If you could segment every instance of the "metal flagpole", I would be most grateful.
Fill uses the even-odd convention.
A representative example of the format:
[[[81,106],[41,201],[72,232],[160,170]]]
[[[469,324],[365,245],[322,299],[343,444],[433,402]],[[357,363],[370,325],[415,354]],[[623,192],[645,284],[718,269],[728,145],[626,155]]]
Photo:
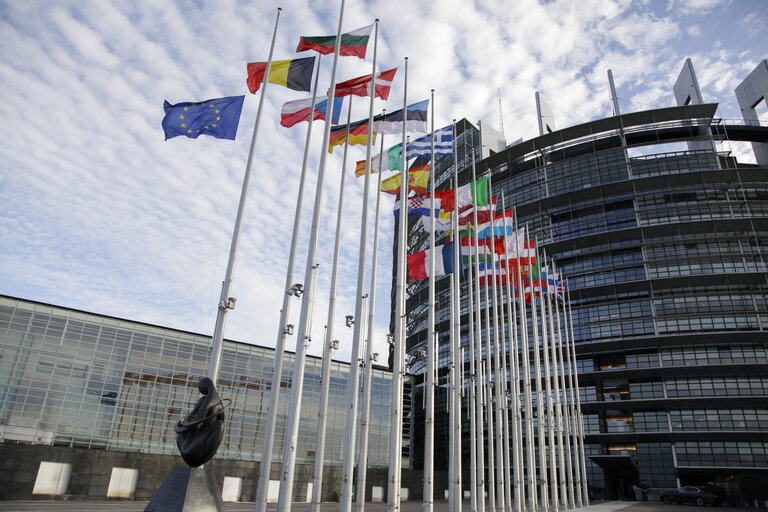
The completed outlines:
[[[559,278],[553,261],[553,271],[555,274],[555,311],[557,320],[558,356],[558,360],[560,364],[561,370],[559,377],[560,385],[562,392],[563,423],[564,431],[564,443],[567,477],[567,486],[568,508],[575,508],[573,464],[572,454],[570,441],[571,436],[570,413],[567,400],[566,373],[565,359],[563,353],[563,347],[562,322],[560,312],[560,304],[557,292]]]
[[[523,392],[525,416],[525,450],[527,471],[526,476],[528,502],[527,511],[532,512],[537,511],[537,504],[535,478],[536,470],[534,458],[534,437],[530,358],[530,348],[528,335],[527,310],[525,299],[525,292],[521,269],[523,248],[519,246],[519,239],[516,243],[518,249],[517,280],[520,299],[520,319],[522,348],[521,355],[523,359]],[[524,245],[528,240],[527,226],[524,226]],[[517,221],[517,214],[515,214],[515,229],[518,230]],[[528,260],[530,266],[530,256]]]
[[[363,383],[364,395],[361,423],[361,431],[359,447],[357,487],[356,512],[363,512],[365,504],[365,491],[368,455],[368,447],[370,424],[370,410],[372,367],[374,360],[372,350],[374,331],[375,309],[378,251],[378,236],[380,217],[381,189],[382,175],[382,161],[384,157],[384,134],[380,134],[381,142],[381,150],[379,162],[376,207],[375,216],[370,285],[369,319],[368,323],[367,348],[365,358],[366,370]],[[385,108],[382,114],[386,114]]]
[[[490,286],[488,282],[489,276],[487,269],[488,262],[486,256],[485,261],[485,325],[485,344],[486,348],[485,361],[485,367],[486,373],[485,384],[487,396],[486,422],[488,432],[487,434],[488,483],[489,510],[496,510],[496,493],[493,486],[496,482],[495,473],[494,432],[494,416],[493,393],[491,377],[492,367],[491,327],[490,310],[491,307],[489,290]],[[474,237],[477,246],[478,242],[476,206],[475,205],[474,216]]]
[[[484,423],[483,416],[485,400],[482,358],[482,339],[481,328],[482,324],[481,313],[481,300],[479,278],[479,250],[476,237],[473,239],[475,244],[469,243],[471,235],[467,234],[468,246],[472,247],[474,255],[474,266],[476,302],[475,316],[476,354],[476,365],[477,375],[476,379],[477,395],[476,421],[477,427],[477,478],[478,512],[484,512],[485,508],[485,461],[484,432],[483,427]],[[471,186],[475,186],[476,182],[475,153],[472,148],[472,182]],[[457,193],[458,187],[453,197],[458,201]],[[476,224],[476,211],[473,219]],[[456,238],[460,240],[459,233]]]
[[[341,488],[339,507],[340,512],[350,512],[352,505],[355,456],[354,455],[357,425],[359,374],[359,366],[357,362],[360,352],[363,329],[363,300],[365,281],[365,274],[367,243],[367,232],[370,186],[371,162],[371,152],[374,135],[373,124],[373,111],[375,94],[378,24],[378,18],[374,25],[374,48],[372,66],[372,83],[368,121],[368,134],[366,154],[366,169],[363,188],[363,200],[361,216],[361,230],[359,248],[358,270],[355,311],[355,319],[349,381],[347,391],[347,409],[345,433],[342,453],[343,461]]]
[[[546,441],[549,463],[548,467],[549,475],[550,507],[553,512],[558,512],[559,503],[556,466],[555,461],[555,428],[553,415],[552,390],[551,380],[552,376],[551,367],[549,359],[549,330],[547,301],[545,296],[546,292],[542,284],[543,270],[546,266],[546,257],[545,254],[542,258],[542,263],[539,267],[539,281],[538,285],[540,296],[541,326],[541,337],[542,341],[541,356],[543,360],[544,372],[545,395],[543,405],[547,420],[546,427],[547,440]]]
[[[503,440],[502,429],[503,429],[502,410],[504,401],[502,397],[502,384],[505,379],[501,375],[499,335],[498,294],[496,266],[495,235],[495,226],[494,222],[495,208],[492,208],[490,220],[491,232],[491,271],[492,281],[491,285],[493,309],[493,370],[494,374],[493,385],[496,403],[494,421],[496,426],[495,437],[496,485],[496,508],[497,512],[503,512],[505,508],[505,492]],[[489,174],[488,181],[491,204],[493,204],[493,188],[491,182],[491,177]]]
[[[325,177],[326,157],[333,111],[337,68],[341,37],[341,30],[345,0],[341,0],[341,5],[327,105],[327,112],[316,186],[315,200],[304,282],[304,298],[302,302],[296,345],[290,400],[286,425],[285,439],[280,477],[280,487],[278,499],[278,511],[285,512],[291,510],[299,422],[307,346],[311,339],[310,328],[314,298],[314,289],[318,265],[315,263],[318,243]]]
[[[395,512],[400,510],[400,489],[402,458],[402,425],[403,415],[402,386],[404,366],[405,328],[404,320],[405,314],[405,289],[408,216],[407,185],[408,181],[401,175],[400,204],[401,208],[398,226],[398,251],[396,281],[396,295],[395,328],[393,343],[393,399],[391,411],[387,507],[388,512]],[[407,143],[406,139],[407,123],[407,56],[404,65],[404,89],[403,112],[404,116],[402,138],[402,171],[407,171]]]
[[[583,502],[589,505],[588,484],[586,474],[583,419],[581,413],[578,374],[576,363],[575,340],[573,332],[572,305],[570,299],[570,289],[569,282],[566,280],[567,301],[568,305],[571,347],[571,352],[573,363],[572,369],[574,381],[576,401],[576,417],[578,428],[579,460],[581,468],[582,480],[581,490]]]
[[[524,491],[521,485],[520,444],[521,433],[518,354],[517,313],[513,292],[513,276],[510,269],[510,259],[508,251],[508,243],[504,243],[504,250],[506,281],[507,312],[509,337],[508,353],[510,357],[510,387],[509,392],[512,412],[510,437],[515,445],[511,453],[511,460],[508,464],[512,471],[509,507],[512,508],[512,500],[514,500],[514,511],[522,512],[523,501],[521,495]],[[502,208],[505,213],[502,219],[505,236],[508,236],[505,200],[504,194],[502,192]],[[518,232],[514,229],[515,250],[518,251]],[[515,252],[516,258],[519,262],[519,252]],[[505,448],[508,454],[511,449],[507,445]],[[507,370],[505,366],[504,371],[506,376]]]
[[[425,414],[424,451],[423,512],[432,512],[434,496],[433,484],[434,472],[434,416],[435,384],[434,380],[436,347],[435,324],[435,261],[434,257],[435,247],[435,231],[434,196],[435,192],[434,165],[434,89],[431,89],[431,131],[432,135],[431,148],[431,161],[429,173],[430,201],[430,239],[429,246],[430,250],[428,296],[428,300],[427,353],[427,371],[425,387],[424,391],[426,395]]]
[[[235,299],[230,296],[236,258],[250,179],[257,135],[267,88],[267,84],[281,10],[278,8],[267,65],[264,77],[264,81],[250,146],[249,153],[232,237],[228,262],[218,305],[216,321],[212,338],[211,357],[209,362],[208,377],[215,383],[217,382],[223,345],[223,333],[228,309],[234,309]]]
[[[273,446],[282,376],[283,356],[286,337],[292,331],[293,325],[289,328],[286,323],[290,309],[290,300],[292,296],[301,297],[303,285],[299,284],[293,285],[295,262],[304,191],[308,162],[309,144],[311,136],[321,59],[322,55],[318,55],[310,113],[312,112],[308,125],[298,193],[286,276],[282,306],[275,349],[275,361],[273,369],[270,399],[260,469],[256,500],[256,512],[266,512],[268,490],[272,461]]]
[[[449,293],[450,315],[449,338],[449,352],[448,385],[446,391],[446,404],[449,420],[449,428],[448,432],[449,446],[449,466],[448,479],[449,501],[449,512],[457,512],[456,490],[455,488],[456,468],[455,431],[454,427],[456,418],[455,404],[454,395],[456,386],[455,371],[455,355],[454,351],[455,335],[453,324],[453,318],[455,311],[455,278],[454,274],[449,274]]]
[[[451,391],[452,414],[452,451],[454,455],[453,467],[454,471],[453,480],[451,484],[453,488],[454,505],[453,510],[457,512],[462,512],[461,499],[461,424],[460,420],[461,412],[461,396],[460,392],[461,364],[460,337],[461,330],[460,315],[460,276],[456,253],[454,249],[454,272],[451,276],[454,284],[453,292],[451,296],[452,301],[451,347],[452,371],[453,383]],[[456,231],[458,231],[458,217],[452,222],[456,222]]]
[[[330,369],[331,351],[337,349],[337,342],[333,339],[339,259],[342,230],[344,195],[346,176],[346,165],[351,116],[352,99],[350,96],[348,108],[346,139],[343,152],[337,212],[336,228],[329,297],[329,305],[323,349],[320,402],[318,414],[318,435],[316,443],[311,512],[319,512],[322,499],[323,474],[328,400],[330,384]]]
[[[583,499],[580,460],[578,440],[579,433],[576,404],[577,396],[573,372],[575,361],[571,359],[570,343],[570,338],[568,313],[566,299],[564,295],[563,309],[563,313],[565,348],[568,368],[569,390],[571,400],[570,403],[570,412],[572,424],[573,465],[574,471],[574,484],[576,496],[575,504],[579,508],[584,506]]]
[[[459,364],[455,365],[454,374],[456,390],[454,396],[454,441],[453,450],[456,454],[454,463],[455,473],[455,511],[461,512],[463,496],[462,479],[462,443],[461,410],[461,391],[464,381],[464,368],[461,345],[461,280],[460,239],[454,243],[453,251],[454,271],[456,283],[455,300],[455,309],[453,313],[454,347],[453,352],[456,360]],[[455,232],[459,234],[458,206],[454,200],[454,210],[451,223],[455,222]],[[457,168],[454,164],[454,176],[453,180],[454,190],[454,199],[457,197],[455,191],[458,187],[458,173]],[[434,149],[434,134],[433,133],[432,143]]]
[[[552,291],[556,294],[557,290],[556,277],[553,264],[547,268],[551,269],[553,282],[554,290],[549,290],[549,271],[547,275],[547,306],[549,313],[550,350],[553,370],[554,400],[553,406],[555,415],[557,455],[557,468],[559,469],[560,501],[566,509],[568,506],[567,495],[567,485],[563,438],[563,422],[561,402],[560,383],[560,376],[562,373],[562,366],[559,362],[557,348],[556,334],[554,326],[554,310],[552,304]],[[546,260],[546,250],[543,250],[544,259]]]
[[[483,502],[483,497],[477,494],[478,481],[478,455],[477,436],[478,425],[476,415],[479,410],[477,388],[478,384],[476,370],[477,363],[475,353],[475,333],[473,311],[474,313],[474,284],[472,268],[470,252],[470,264],[468,268],[469,273],[467,281],[469,336],[470,370],[470,383],[468,409],[468,414],[470,421],[470,508],[472,512],[478,512]],[[458,217],[458,208],[456,204],[458,185],[457,136],[455,118],[452,123],[454,179],[454,215]],[[454,236],[456,249],[460,254],[461,238],[458,230]]]

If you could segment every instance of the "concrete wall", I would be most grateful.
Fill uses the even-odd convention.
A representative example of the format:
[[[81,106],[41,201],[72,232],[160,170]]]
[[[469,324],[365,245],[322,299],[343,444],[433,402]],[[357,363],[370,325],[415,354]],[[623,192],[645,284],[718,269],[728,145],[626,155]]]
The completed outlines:
[[[138,469],[138,478],[133,499],[139,501],[149,501],[170,472],[173,467],[185,465],[180,456],[159,455],[14,443],[2,443],[0,447],[0,501],[38,499],[105,500],[113,467]],[[259,472],[259,462],[214,459],[205,466],[213,469],[218,485],[222,487],[225,476],[242,478],[243,483],[240,501],[255,501]],[[41,461],[72,464],[72,470],[65,495],[57,496],[32,494]],[[331,466],[324,469],[323,501],[338,501],[342,466]],[[295,474],[295,490],[293,498],[295,502],[307,501],[307,484],[312,482],[314,465],[297,464]],[[409,487],[411,500],[421,497],[422,479],[421,472],[403,470],[403,487]],[[386,493],[387,481],[387,469],[368,470],[365,495],[370,499],[372,486],[383,486]],[[280,463],[272,463],[271,479],[278,480]]]

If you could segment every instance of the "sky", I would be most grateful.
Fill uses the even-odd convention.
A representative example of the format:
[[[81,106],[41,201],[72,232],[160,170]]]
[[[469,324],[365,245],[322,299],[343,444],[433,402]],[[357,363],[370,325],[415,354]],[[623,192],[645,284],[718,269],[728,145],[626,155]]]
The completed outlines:
[[[252,133],[262,92],[251,95],[246,88],[246,62],[267,61],[278,7],[282,7],[273,54],[276,60],[315,55],[295,52],[300,36],[336,35],[341,1],[282,0],[195,2],[176,0],[0,0],[0,213],[0,294],[209,335],[212,335]],[[427,99],[434,88],[435,127],[445,126],[455,119],[479,120],[503,132],[508,142],[538,136],[534,95],[539,90],[553,110],[559,128],[611,115],[607,69],[612,69],[622,113],[675,105],[671,89],[686,58],[692,58],[705,101],[719,103],[718,117],[741,118],[733,90],[768,54],[768,4],[763,0],[577,1],[349,0],[343,14],[343,32],[379,22],[377,69],[399,68],[388,102],[375,100],[375,112],[403,108],[404,58],[408,56],[407,103]],[[279,125],[281,104],[310,95],[271,84],[267,86],[231,294],[238,301],[227,317],[224,338],[273,347],[276,343],[307,123],[287,129]],[[365,158],[365,146],[351,146],[348,156],[334,337],[341,342],[334,359],[351,359],[352,330],[344,326],[344,316],[354,314],[363,201],[363,181],[352,176],[355,161]],[[175,103],[246,94],[236,140],[177,137],[166,141],[161,127],[164,100]],[[327,159],[317,260],[319,265],[308,354],[320,355],[327,319],[342,153],[339,148]],[[389,319],[393,232],[392,197],[382,197],[373,350],[385,354]],[[322,122],[314,123],[293,283],[304,279],[321,148]],[[365,60],[345,56],[338,63],[338,81],[371,73],[372,42]],[[354,97],[352,121],[368,116],[368,99]],[[332,57],[321,59],[320,91],[328,89]],[[749,162],[748,146],[723,147]],[[288,322],[297,325],[300,303],[293,298]],[[371,192],[368,234],[372,235],[375,192]],[[295,350],[296,336],[287,338],[286,349]],[[368,267],[374,241],[367,239]]]

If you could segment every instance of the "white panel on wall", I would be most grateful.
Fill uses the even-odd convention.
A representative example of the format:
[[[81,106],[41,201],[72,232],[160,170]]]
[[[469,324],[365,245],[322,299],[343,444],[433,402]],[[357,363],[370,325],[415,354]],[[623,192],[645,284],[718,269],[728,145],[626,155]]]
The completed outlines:
[[[133,498],[135,491],[138,478],[138,470],[130,468],[113,467],[112,470],[107,492],[107,498]]]
[[[33,494],[51,495],[62,495],[66,493],[71,472],[71,464],[41,461],[33,490]]]
[[[242,486],[242,478],[238,477],[225,476],[224,479],[222,491],[222,500],[226,502],[239,502]]]
[[[269,480],[268,490],[267,497],[267,503],[277,503],[279,495],[280,482],[275,480]]]
[[[372,501],[377,502],[379,502],[383,501],[383,487],[381,486],[373,486],[372,489]]]
[[[409,489],[407,488],[402,488],[401,486],[400,493],[401,501],[408,501],[409,493]]]

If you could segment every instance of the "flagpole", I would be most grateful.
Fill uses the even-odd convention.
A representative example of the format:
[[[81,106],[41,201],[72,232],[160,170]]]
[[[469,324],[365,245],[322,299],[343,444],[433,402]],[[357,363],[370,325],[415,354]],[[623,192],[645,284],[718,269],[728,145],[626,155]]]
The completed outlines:
[[[363,512],[365,504],[365,491],[367,467],[370,421],[371,379],[373,358],[372,349],[372,342],[374,334],[375,307],[377,272],[378,250],[378,236],[380,217],[382,166],[383,156],[379,156],[379,165],[377,191],[372,258],[370,285],[369,315],[367,341],[367,349],[365,359],[366,369],[363,387],[365,391],[361,423],[361,434],[359,448],[357,489],[356,512]],[[384,155],[384,133],[380,134],[381,142],[381,151],[380,155]],[[383,113],[387,113],[384,108]]]
[[[340,248],[341,241],[346,170],[346,163],[349,144],[345,142],[342,160],[335,238],[329,297],[329,304],[324,343],[321,376],[321,383],[320,402],[318,414],[318,435],[316,445],[311,512],[319,512],[322,499],[323,474],[328,400],[328,396],[330,385],[330,374],[331,352],[335,349],[333,340],[334,332],[336,297]],[[350,128],[352,98],[350,97],[348,109],[346,139],[348,140]]]
[[[488,455],[488,485],[489,507],[491,511],[497,510],[496,503],[496,492],[493,486],[496,484],[495,468],[494,437],[494,415],[493,392],[491,379],[492,365],[492,359],[490,299],[488,276],[488,259],[486,256],[484,265],[486,278],[485,287],[485,340],[486,352],[485,356],[486,372],[485,384],[487,396],[486,421],[488,431],[487,435]],[[474,219],[474,238],[480,252],[479,246],[477,227],[477,205],[474,205],[473,211]],[[472,184],[473,198],[473,203],[476,202],[477,186],[476,182]]]
[[[547,468],[549,473],[548,485],[550,494],[550,509],[554,512],[558,512],[559,504],[557,477],[557,469],[555,463],[555,441],[551,379],[552,374],[549,359],[549,336],[548,313],[545,285],[543,270],[546,266],[546,256],[542,255],[542,262],[539,266],[539,280],[538,284],[540,295],[541,327],[542,327],[541,336],[542,343],[541,354],[543,360],[544,372],[545,398],[544,402],[547,421],[546,428],[549,464]],[[536,250],[538,260],[538,246]]]
[[[471,271],[467,278],[469,335],[470,371],[470,392],[468,411],[468,415],[470,419],[470,508],[472,512],[479,512],[479,505],[483,500],[482,496],[478,501],[477,489],[478,475],[477,421],[475,413],[478,409],[477,382],[475,348],[474,319],[473,315],[474,309],[474,279]],[[458,183],[458,175],[456,122],[453,118],[452,127],[454,166],[454,215],[458,216],[458,210],[456,202]],[[457,249],[460,253],[461,238],[459,230],[454,237]],[[471,252],[469,258],[471,268]]]
[[[571,417],[567,400],[566,373],[565,359],[563,353],[563,346],[564,340],[562,332],[562,323],[560,312],[560,304],[557,293],[558,289],[558,282],[555,264],[553,261],[553,271],[556,277],[555,282],[555,308],[557,320],[558,354],[558,358],[562,370],[559,377],[562,391],[563,418],[564,432],[564,447],[566,451],[565,456],[567,460],[566,466],[568,487],[567,485],[568,508],[572,509],[576,507],[574,488],[573,457],[571,446]]]
[[[588,486],[587,482],[586,473],[584,442],[584,433],[582,413],[581,412],[578,373],[576,365],[575,340],[573,332],[572,305],[570,299],[570,289],[569,282],[566,281],[567,298],[568,302],[571,348],[571,352],[573,363],[572,371],[574,381],[577,411],[576,412],[576,417],[578,429],[579,461],[581,468],[582,479],[581,483],[582,499],[584,503],[589,504]]]
[[[350,512],[352,503],[355,459],[354,452],[356,439],[359,377],[359,365],[357,361],[359,356],[363,329],[363,300],[365,281],[367,238],[372,141],[374,137],[373,124],[373,113],[375,94],[378,27],[379,20],[377,18],[374,25],[374,47],[372,63],[372,86],[369,106],[367,147],[366,152],[366,169],[363,188],[363,199],[361,217],[361,225],[355,310],[355,319],[349,381],[348,381],[346,425],[342,455],[343,461],[339,512]]]
[[[341,4],[332,71],[327,103],[327,112],[316,186],[316,193],[304,283],[304,297],[301,310],[296,345],[294,368],[292,378],[291,394],[286,427],[278,502],[278,511],[283,512],[290,512],[293,493],[293,487],[302,391],[307,346],[311,338],[310,327],[314,297],[314,288],[318,266],[315,262],[317,250],[325,177],[326,156],[334,104],[336,73],[341,42],[341,30],[345,0],[341,0]]]
[[[454,434],[455,470],[455,489],[456,511],[461,512],[463,496],[462,487],[462,461],[461,456],[462,448],[461,407],[461,399],[459,382],[464,383],[464,369],[461,347],[461,266],[459,253],[460,249],[460,239],[454,243],[453,259],[454,263],[453,268],[456,282],[455,301],[455,309],[452,313],[454,321],[452,326],[455,332],[453,349],[455,360],[460,363],[454,370],[455,393],[454,398],[454,421],[453,430]],[[454,214],[456,225],[456,233],[459,233],[459,226],[458,209],[456,205],[456,195],[454,191]],[[458,175],[457,166],[454,164],[454,190],[458,189]],[[434,122],[433,124],[432,146],[434,162]]]
[[[428,296],[427,357],[427,373],[425,387],[426,400],[425,409],[424,464],[423,499],[423,512],[432,512],[433,508],[434,448],[434,413],[435,386],[434,377],[435,345],[437,341],[435,335],[435,261],[434,257],[435,247],[435,211],[434,148],[434,89],[431,89],[431,125],[432,130],[431,149],[431,161],[429,175],[430,203],[430,227],[429,246],[430,250],[429,271]],[[401,174],[401,187],[404,182],[403,176],[408,172],[405,168]],[[401,202],[401,216],[403,211]]]
[[[522,512],[523,503],[522,496],[520,454],[522,448],[520,444],[521,434],[519,380],[518,347],[517,328],[517,314],[513,291],[513,277],[510,269],[508,249],[508,244],[504,243],[505,256],[506,288],[509,340],[508,353],[510,357],[510,388],[512,416],[511,437],[514,444],[511,461],[508,461],[508,467],[511,466],[512,473],[508,486],[511,485],[509,507],[512,508],[512,498],[515,502],[515,511]],[[503,225],[505,236],[508,232],[504,192],[502,192],[502,208],[504,212]],[[519,265],[520,256],[517,230],[513,230],[516,252],[516,259]],[[505,365],[503,374],[507,375],[507,369]],[[509,446],[504,447],[509,454]],[[513,217],[516,213],[516,208],[513,212]],[[506,366],[506,357],[503,359]]]
[[[482,323],[481,312],[481,302],[479,278],[479,253],[478,242],[475,229],[474,244],[474,257],[476,302],[476,346],[477,394],[478,398],[476,415],[477,431],[477,478],[478,512],[484,512],[485,508],[485,464],[483,420],[484,398],[484,384],[482,362],[482,342],[481,327]],[[472,152],[472,187],[476,187],[476,178],[475,155],[473,147]],[[477,224],[476,210],[473,214],[473,224]],[[458,201],[457,192],[454,192],[454,200]]]
[[[558,362],[556,335],[554,324],[554,311],[552,305],[552,294],[549,288],[549,273],[548,271],[546,284],[547,286],[547,306],[549,314],[550,350],[553,369],[553,385],[554,389],[553,402],[554,416],[555,414],[557,456],[558,458],[557,468],[559,471],[559,479],[560,487],[559,491],[560,501],[566,509],[568,508],[566,471],[564,457],[563,434],[563,423],[560,388],[560,378],[562,367]],[[551,268],[554,290],[555,295],[557,291],[556,275],[554,271],[554,264],[548,267],[549,271]],[[543,249],[543,256],[546,261],[547,256],[546,250]],[[557,483],[556,479],[553,483],[553,486]],[[554,451],[552,455],[554,461]]]
[[[403,418],[402,401],[403,376],[405,337],[405,288],[408,216],[407,211],[407,182],[401,174],[401,181],[400,200],[401,210],[398,225],[398,248],[396,288],[395,330],[393,342],[393,400],[391,410],[387,508],[388,512],[396,512],[400,510],[400,490],[402,459],[402,422]],[[402,148],[402,165],[403,171],[407,171],[407,143],[406,139],[407,123],[407,68],[408,60],[406,56],[404,67],[404,84]]]
[[[584,506],[582,498],[580,460],[578,441],[579,433],[577,419],[576,398],[577,394],[575,387],[573,368],[575,360],[571,360],[569,327],[570,323],[568,317],[567,304],[565,300],[566,296],[564,294],[563,309],[563,326],[565,345],[565,350],[568,368],[568,376],[570,400],[570,406],[572,426],[571,427],[573,450],[574,484],[575,490],[575,506],[579,508]]]
[[[289,256],[284,289],[283,300],[279,319],[271,388],[271,393],[265,432],[257,491],[255,512],[266,512],[269,482],[271,470],[274,436],[282,377],[283,357],[286,338],[289,332],[286,322],[290,311],[290,299],[293,295],[300,299],[302,292],[301,285],[294,289],[293,284],[295,261],[297,251],[298,235],[301,217],[303,197],[307,171],[309,147],[311,136],[321,60],[321,55],[317,59],[314,84],[303,159],[296,204]],[[266,76],[263,84],[266,88]],[[267,74],[270,69],[267,65]]]
[[[534,441],[531,380],[530,355],[527,321],[527,310],[525,298],[525,289],[522,276],[521,267],[522,260],[521,256],[523,247],[519,247],[519,238],[516,242],[518,249],[517,279],[520,299],[520,331],[522,344],[521,357],[523,357],[523,389],[525,420],[525,444],[526,466],[527,470],[526,477],[528,504],[527,508],[528,512],[535,512],[537,508],[536,488],[535,481],[536,470],[533,445]],[[524,226],[524,245],[528,240],[527,226]],[[517,216],[515,212],[515,229],[518,230]],[[531,266],[530,256],[526,256]]]
[[[229,309],[234,309],[235,299],[230,296],[235,264],[248,190],[252,169],[253,159],[257,137],[269,75],[269,68],[271,63],[281,9],[278,8],[264,81],[250,146],[249,153],[231,242],[229,257],[220,297],[217,307],[217,317],[212,338],[211,357],[209,363],[208,376],[215,384],[218,379],[223,343],[223,332],[226,320],[226,315]]]
[[[493,360],[494,378],[493,382],[495,399],[496,403],[494,421],[496,427],[494,440],[496,451],[495,455],[496,467],[496,511],[504,512],[505,506],[505,499],[504,460],[502,434],[502,408],[501,383],[502,379],[500,366],[499,323],[497,297],[498,299],[496,276],[495,226],[494,222],[495,208],[492,207],[490,219],[491,233],[491,273],[493,281],[491,287],[493,298],[493,323],[494,327],[493,340]],[[490,173],[488,179],[488,186],[490,193],[490,205],[493,205],[493,192]]]

